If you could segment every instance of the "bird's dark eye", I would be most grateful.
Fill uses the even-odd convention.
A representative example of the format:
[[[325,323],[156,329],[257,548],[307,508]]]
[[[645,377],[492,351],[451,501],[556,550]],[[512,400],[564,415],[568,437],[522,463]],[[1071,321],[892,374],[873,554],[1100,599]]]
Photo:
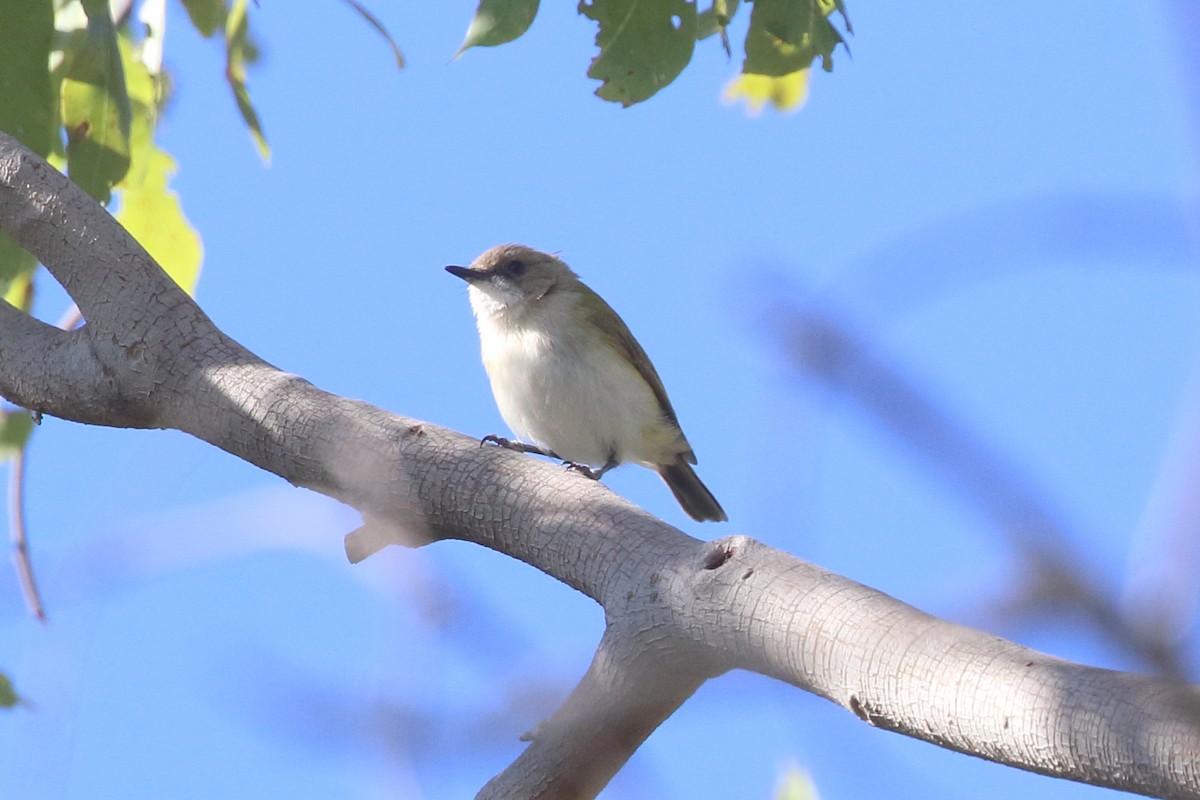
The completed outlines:
[[[512,259],[505,264],[504,271],[510,275],[518,277],[524,274],[526,270],[526,266],[524,262],[519,259]]]

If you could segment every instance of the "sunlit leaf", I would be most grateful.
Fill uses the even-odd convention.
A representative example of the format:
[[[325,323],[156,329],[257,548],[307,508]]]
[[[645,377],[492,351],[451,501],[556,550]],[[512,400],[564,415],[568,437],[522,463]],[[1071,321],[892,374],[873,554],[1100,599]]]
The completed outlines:
[[[363,5],[355,0],[343,0],[355,10],[382,36],[392,49],[398,70],[405,66],[404,58],[396,42],[379,19]]]
[[[264,161],[270,161],[270,149],[265,137],[260,120],[250,100],[246,82],[245,64],[252,59],[253,50],[248,37],[247,0],[235,0],[226,20],[225,32],[226,42],[226,77],[233,92],[239,110],[250,131],[260,155]]]
[[[225,0],[182,0],[184,6],[194,27],[206,38],[210,37],[221,27],[225,20],[227,12]]]
[[[829,14],[836,10],[843,16],[848,32],[850,27],[841,3],[834,0],[756,0],[753,4],[750,24],[745,43],[746,58],[743,67],[743,72],[777,77],[787,75],[809,67],[816,58],[820,58],[824,69],[828,71],[832,70],[832,52],[840,44],[845,45],[843,37],[829,20]]]
[[[13,298],[20,299],[24,297],[24,285],[37,265],[36,259],[12,240],[7,234],[0,233],[0,290],[8,301],[11,290]],[[10,304],[21,306],[9,299]]]
[[[819,794],[814,781],[808,772],[796,766],[790,766],[781,777],[773,800],[819,800]]]
[[[726,86],[723,97],[728,102],[745,102],[749,114],[757,116],[768,103],[778,111],[787,112],[798,110],[807,100],[810,69],[803,69],[787,75],[777,77],[744,73],[736,77]]]
[[[32,309],[33,293],[33,274],[37,264],[34,258],[26,254],[28,268],[7,280],[3,295],[3,300],[18,309],[27,313]],[[0,235],[0,246],[12,243],[6,236]]]
[[[158,84],[144,64],[135,57],[131,43],[123,36],[121,42],[133,114],[131,132],[131,165],[126,177],[117,187],[120,193],[120,208],[116,218],[180,286],[190,293],[194,292],[202,260],[202,250],[199,235],[183,215],[178,196],[169,186],[169,180],[176,170],[175,161],[155,144],[154,135],[158,106]]]
[[[50,54],[54,32],[54,14],[51,0],[2,0],[0,4],[0,29],[4,37],[4,45],[0,49],[0,129],[14,136],[28,147],[44,157],[48,155],[58,142],[56,97],[49,69]]]
[[[455,57],[472,47],[477,46],[496,46],[513,41],[526,32],[536,16],[539,6],[539,0],[481,0],[470,24],[465,38]]]
[[[33,420],[30,412],[22,409],[0,411],[0,461],[6,461],[19,453],[24,447],[33,429]]]
[[[66,70],[61,87],[62,122],[67,134],[67,159],[68,173],[73,181],[100,202],[107,203],[112,185],[123,177],[129,166],[130,109],[117,39],[117,33],[106,4],[89,0],[83,4],[88,18],[86,29],[71,38],[65,57]]]
[[[579,12],[597,22],[599,27],[596,43],[601,52],[593,61],[587,75],[603,82],[596,94],[602,98],[628,106],[647,99],[672,81],[690,61],[697,35],[697,12],[695,3],[688,0],[580,0]]]

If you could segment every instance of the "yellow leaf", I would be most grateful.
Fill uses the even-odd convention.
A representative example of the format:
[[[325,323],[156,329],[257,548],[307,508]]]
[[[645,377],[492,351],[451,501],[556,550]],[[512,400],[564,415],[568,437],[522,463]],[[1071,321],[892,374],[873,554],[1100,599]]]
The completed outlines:
[[[36,267],[36,260],[31,256],[27,256],[31,268],[19,273],[12,279],[3,295],[4,301],[17,308],[27,313],[31,310],[33,295],[33,287],[32,283],[33,267]]]
[[[774,796],[774,800],[819,800],[819,794],[813,778],[808,772],[797,765],[792,764],[780,775]]]
[[[155,79],[136,55],[123,35],[120,44],[132,107],[130,169],[118,186],[121,208],[115,217],[186,292],[193,293],[198,279],[202,258],[200,237],[184,216],[176,193],[169,188],[169,180],[176,170],[176,164],[171,156],[157,147],[154,138],[159,89]]]
[[[768,102],[776,110],[782,112],[793,112],[799,109],[807,100],[810,69],[803,69],[778,77],[755,74],[741,74],[727,84],[723,93],[723,98],[727,103],[744,102],[749,115],[757,117]]]

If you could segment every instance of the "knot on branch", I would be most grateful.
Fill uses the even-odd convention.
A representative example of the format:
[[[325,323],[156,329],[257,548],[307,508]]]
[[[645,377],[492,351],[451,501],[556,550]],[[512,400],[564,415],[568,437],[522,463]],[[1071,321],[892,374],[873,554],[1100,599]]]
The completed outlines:
[[[708,543],[708,549],[704,556],[702,564],[704,570],[716,570],[723,566],[729,561],[750,541],[747,536],[737,535]]]
[[[847,703],[847,708],[861,720],[872,726],[891,730],[895,729],[895,725],[889,717],[876,711],[868,700],[860,699],[857,695],[851,694]]]

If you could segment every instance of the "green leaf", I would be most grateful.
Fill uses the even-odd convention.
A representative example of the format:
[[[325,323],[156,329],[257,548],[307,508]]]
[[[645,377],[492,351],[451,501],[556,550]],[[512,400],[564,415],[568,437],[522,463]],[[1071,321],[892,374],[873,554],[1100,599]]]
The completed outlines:
[[[598,23],[597,45],[601,52],[593,61],[587,75],[603,82],[596,94],[606,100],[619,102],[626,107],[649,98],[672,81],[690,61],[697,35],[697,12],[694,0],[580,0],[579,12]]]
[[[737,10],[740,5],[740,0],[713,0],[712,6],[699,14],[697,38],[704,39],[716,33],[720,34],[721,43],[727,58],[733,58],[727,28]]]
[[[391,47],[396,61],[397,69],[403,69],[405,62],[404,58],[397,44],[380,20],[364,6],[356,0],[343,0],[361,15],[367,23],[371,25],[385,40]]]
[[[33,421],[31,413],[23,409],[0,411],[0,461],[6,461],[19,453],[24,447],[33,429]]]
[[[54,33],[54,13],[51,0],[0,0],[0,28],[5,42],[0,49],[0,129],[12,135],[43,157],[48,156],[58,143],[56,95],[49,69],[50,52]]]
[[[182,0],[184,6],[194,27],[206,38],[211,37],[225,21],[227,12],[225,0]]]
[[[123,177],[129,166],[130,109],[115,27],[108,11],[107,3],[89,0],[83,4],[88,16],[86,29],[73,36],[64,53],[66,68],[61,89],[62,121],[67,133],[67,165],[71,179],[101,203],[108,203],[112,186]]]
[[[178,196],[167,184],[177,168],[172,157],[157,147],[154,138],[159,102],[159,87],[155,78],[134,53],[132,45],[123,33],[121,43],[133,115],[131,131],[131,165],[126,177],[117,187],[120,193],[120,208],[116,218],[185,291],[193,294],[203,258],[199,235],[183,215]]]
[[[745,44],[746,58],[743,67],[744,73],[781,77],[808,68],[818,56],[825,71],[832,71],[832,53],[838,44],[846,45],[843,38],[827,17],[836,9],[842,16],[848,31],[852,30],[840,0],[755,0]]]
[[[836,10],[841,16],[847,32],[853,34],[853,28],[846,11],[844,0],[817,0],[820,7],[827,16]]]
[[[11,708],[22,703],[22,700],[15,690],[9,677],[4,673],[0,671],[0,707],[7,708]]]
[[[511,42],[525,33],[533,22],[539,8],[539,0],[480,0],[477,10],[470,24],[465,38],[455,57],[474,46],[495,46]]]
[[[239,110],[251,133],[261,158],[268,163],[270,159],[270,149],[262,129],[261,123],[250,99],[246,83],[245,64],[253,59],[256,52],[248,37],[247,0],[235,0],[226,20],[225,34],[226,40],[226,76],[234,95]]]
[[[726,28],[736,12],[740,5],[740,0],[713,0],[712,6],[698,14],[698,24],[697,39],[704,39],[718,32],[724,34]]]

